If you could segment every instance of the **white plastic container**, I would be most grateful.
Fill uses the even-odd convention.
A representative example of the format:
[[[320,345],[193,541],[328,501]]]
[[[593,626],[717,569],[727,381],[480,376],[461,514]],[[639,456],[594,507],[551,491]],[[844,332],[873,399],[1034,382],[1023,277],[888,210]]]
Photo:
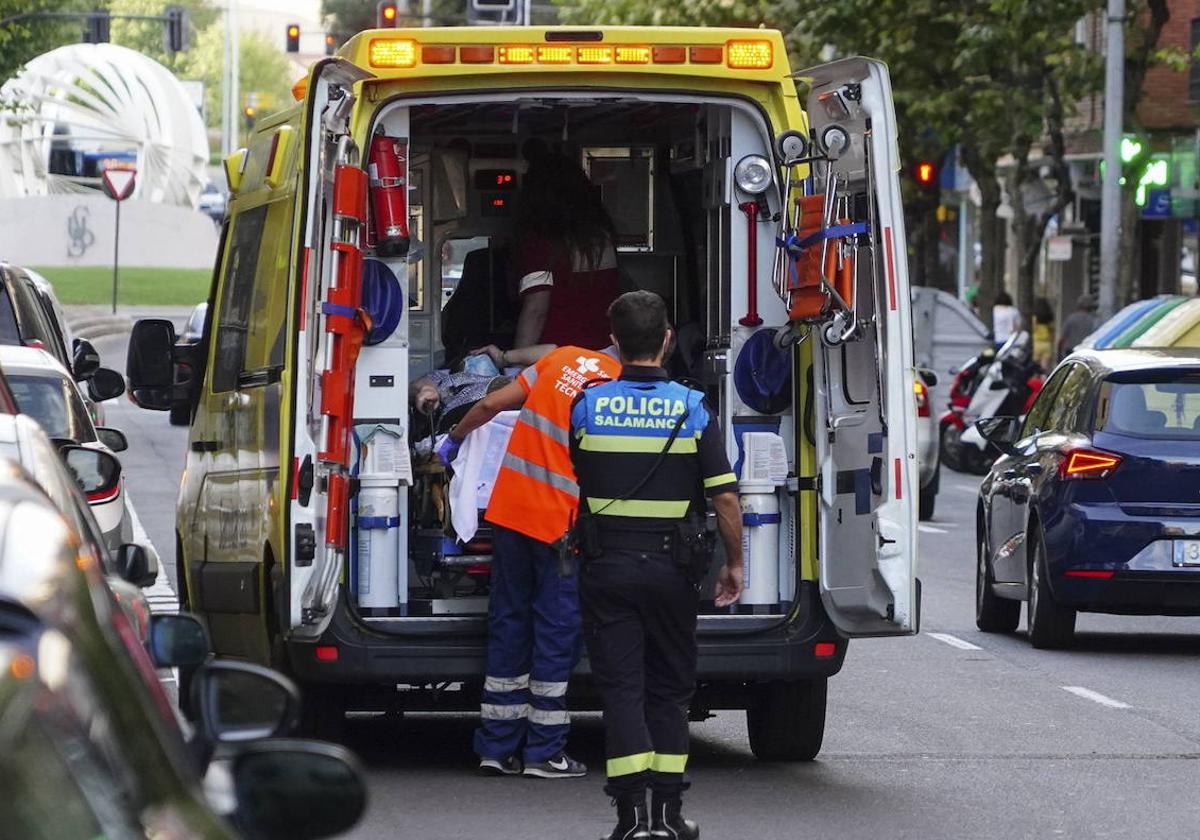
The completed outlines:
[[[779,500],[774,483],[769,481],[743,481],[739,488],[743,522],[744,589],[738,603],[745,606],[773,606],[779,604],[779,537],[781,517]]]
[[[357,590],[359,608],[372,610],[393,609],[399,607],[399,574],[400,558],[399,486],[395,478],[362,476],[357,500],[356,540]]]

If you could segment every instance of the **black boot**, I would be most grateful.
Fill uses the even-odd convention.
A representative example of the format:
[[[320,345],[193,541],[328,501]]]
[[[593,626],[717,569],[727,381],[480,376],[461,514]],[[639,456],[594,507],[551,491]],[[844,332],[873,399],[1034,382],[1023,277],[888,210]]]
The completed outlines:
[[[682,801],[680,792],[669,793],[654,791],[652,796],[650,836],[655,840],[697,840],[701,832],[696,822],[684,819],[681,813]]]
[[[618,814],[618,822],[612,832],[604,836],[600,840],[649,840],[650,836],[646,802],[644,792],[637,794],[625,794],[614,798]]]

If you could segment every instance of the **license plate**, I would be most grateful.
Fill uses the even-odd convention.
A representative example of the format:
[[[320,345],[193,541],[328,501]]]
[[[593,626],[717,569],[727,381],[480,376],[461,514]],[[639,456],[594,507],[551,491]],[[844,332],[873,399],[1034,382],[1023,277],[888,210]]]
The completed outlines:
[[[1175,539],[1173,543],[1173,565],[1178,566],[1193,566],[1200,567],[1200,539]]]

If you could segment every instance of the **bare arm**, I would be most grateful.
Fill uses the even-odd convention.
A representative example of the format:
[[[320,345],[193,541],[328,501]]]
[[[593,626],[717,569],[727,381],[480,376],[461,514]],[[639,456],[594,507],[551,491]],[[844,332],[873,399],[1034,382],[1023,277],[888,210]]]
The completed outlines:
[[[450,432],[450,437],[454,440],[460,442],[471,432],[489,422],[500,412],[519,408],[524,404],[527,395],[519,380],[514,381],[487,395],[473,405],[465,416]]]
[[[540,344],[507,350],[502,350],[492,343],[472,350],[467,354],[471,356],[486,354],[490,357],[499,369],[509,366],[518,365],[524,367],[534,364],[547,354],[557,348],[557,344]]]
[[[547,319],[550,303],[550,292],[548,291],[527,294],[523,297],[513,346],[517,349],[532,347],[540,340]]]
[[[742,514],[737,494],[732,491],[715,494],[711,499],[717,518],[718,530],[726,551],[726,562],[719,572],[717,577],[715,607],[725,607],[733,603],[741,596],[744,574],[742,548]]]

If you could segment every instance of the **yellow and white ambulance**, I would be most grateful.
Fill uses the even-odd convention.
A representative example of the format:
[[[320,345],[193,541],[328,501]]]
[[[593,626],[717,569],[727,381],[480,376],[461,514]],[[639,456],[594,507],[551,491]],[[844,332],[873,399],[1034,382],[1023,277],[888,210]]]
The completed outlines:
[[[710,586],[702,593],[696,718],[713,709],[747,709],[751,747],[761,759],[810,759],[821,749],[827,678],[839,672],[850,637],[912,634],[918,630],[916,428],[910,309],[895,123],[888,72],[880,62],[854,57],[794,74],[777,31],[710,28],[491,27],[366,31],[314,67],[297,88],[298,106],[257,124],[248,145],[225,162],[232,196],[209,300],[209,322],[199,345],[182,346],[168,321],[141,321],[134,329],[128,367],[132,396],[145,408],[191,412],[187,465],[178,500],[176,552],[181,601],[204,619],[218,654],[286,666],[329,721],[348,709],[475,708],[483,681],[489,561],[486,522],[467,538],[476,507],[431,457],[438,424],[410,407],[410,383],[447,365],[450,336],[502,333],[512,305],[514,217],[530,140],[578,160],[600,191],[614,221],[618,267],[625,287],[653,289],[666,299],[680,339],[674,368],[708,393],[742,484],[748,591],[733,609],[715,610]],[[572,685],[573,706],[595,706],[585,658]]]

